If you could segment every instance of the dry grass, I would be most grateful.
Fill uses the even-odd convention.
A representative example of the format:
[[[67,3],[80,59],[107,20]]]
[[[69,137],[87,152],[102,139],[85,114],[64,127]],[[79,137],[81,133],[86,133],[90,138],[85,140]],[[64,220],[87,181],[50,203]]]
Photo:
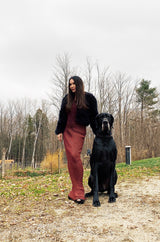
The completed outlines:
[[[115,189],[119,196],[116,203],[112,204],[108,204],[108,198],[105,194],[100,196],[101,207],[95,209],[92,205],[92,198],[87,199],[84,205],[78,205],[67,199],[68,194],[71,188],[71,184],[68,172],[65,168],[60,174],[37,170],[22,170],[14,171],[7,177],[0,180],[0,231],[1,241],[68,241],[106,241],[106,239],[109,241],[160,241],[159,227],[160,225],[160,209],[159,205],[160,195],[159,188],[160,184],[159,169],[159,158],[142,161],[133,162],[131,166],[123,164],[117,164],[118,177],[118,182]],[[90,190],[87,184],[89,174],[89,170],[85,170],[84,175],[84,184],[86,193]]]
[[[54,172],[60,168],[65,168],[66,166],[66,164],[64,164],[63,159],[63,152],[61,150],[57,150],[54,154],[50,154],[49,152],[47,153],[45,158],[44,159],[41,163],[41,168],[43,169],[47,169],[51,171],[52,172]]]

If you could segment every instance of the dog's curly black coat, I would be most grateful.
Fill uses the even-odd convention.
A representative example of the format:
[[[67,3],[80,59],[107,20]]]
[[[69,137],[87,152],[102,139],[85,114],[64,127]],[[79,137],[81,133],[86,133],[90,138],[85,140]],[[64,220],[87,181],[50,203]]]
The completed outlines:
[[[115,168],[117,155],[117,150],[116,145],[113,138],[111,134],[111,132],[113,125],[114,119],[112,115],[108,113],[102,113],[97,115],[96,120],[97,129],[96,132],[96,136],[94,140],[91,157],[90,158],[90,162],[91,170],[90,175],[88,181],[88,183],[91,188],[91,192],[87,193],[86,192],[86,197],[92,196],[93,194],[93,206],[100,206],[99,196],[98,192],[101,192],[108,191],[109,197],[109,202],[115,202],[116,200],[117,195],[115,192],[115,188],[114,188],[117,181],[117,173]]]

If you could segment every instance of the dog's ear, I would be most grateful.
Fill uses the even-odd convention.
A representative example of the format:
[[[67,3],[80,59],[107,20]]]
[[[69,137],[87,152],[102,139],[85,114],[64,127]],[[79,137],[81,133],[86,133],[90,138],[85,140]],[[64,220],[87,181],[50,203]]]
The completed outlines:
[[[111,128],[113,128],[114,118],[111,113],[110,115],[111,123],[110,124]]]

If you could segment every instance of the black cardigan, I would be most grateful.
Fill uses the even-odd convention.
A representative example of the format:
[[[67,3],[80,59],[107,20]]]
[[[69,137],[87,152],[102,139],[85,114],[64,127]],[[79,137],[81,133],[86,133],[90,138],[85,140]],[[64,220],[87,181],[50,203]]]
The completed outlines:
[[[96,133],[96,127],[95,120],[97,113],[98,115],[97,106],[97,101],[96,99],[91,93],[85,92],[85,99],[88,109],[84,109],[84,108],[81,109],[77,108],[76,119],[76,123],[80,125],[87,126],[90,124],[91,127],[94,133]],[[63,98],[61,106],[61,108],[59,113],[59,117],[57,125],[55,132],[56,134],[63,133],[65,129],[67,121],[67,114],[66,109],[67,99],[67,95]]]

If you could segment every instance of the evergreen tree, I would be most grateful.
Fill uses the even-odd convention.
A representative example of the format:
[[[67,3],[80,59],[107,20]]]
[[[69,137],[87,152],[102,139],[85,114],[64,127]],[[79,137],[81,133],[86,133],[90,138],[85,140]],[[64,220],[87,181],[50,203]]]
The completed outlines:
[[[32,119],[31,115],[29,115],[28,120],[28,129],[27,134],[28,134],[26,139],[25,154],[25,165],[30,165],[31,163],[33,149],[34,137],[34,130],[33,117]]]
[[[152,88],[150,87],[151,81],[149,81],[142,79],[142,82],[141,80],[139,88],[136,89],[137,103],[139,103],[141,107],[141,122],[143,123],[144,110],[146,110],[148,114],[155,112],[154,107],[154,105],[158,102],[157,98],[158,96],[156,88]]]
[[[48,146],[49,129],[49,122],[46,114],[41,111],[43,110],[39,109],[38,109],[35,115],[36,123],[36,128],[38,131],[38,127],[40,120],[41,115],[42,115],[41,128],[40,128],[37,142],[35,156],[36,158],[36,162],[39,162],[43,160],[45,155],[46,155]]]

